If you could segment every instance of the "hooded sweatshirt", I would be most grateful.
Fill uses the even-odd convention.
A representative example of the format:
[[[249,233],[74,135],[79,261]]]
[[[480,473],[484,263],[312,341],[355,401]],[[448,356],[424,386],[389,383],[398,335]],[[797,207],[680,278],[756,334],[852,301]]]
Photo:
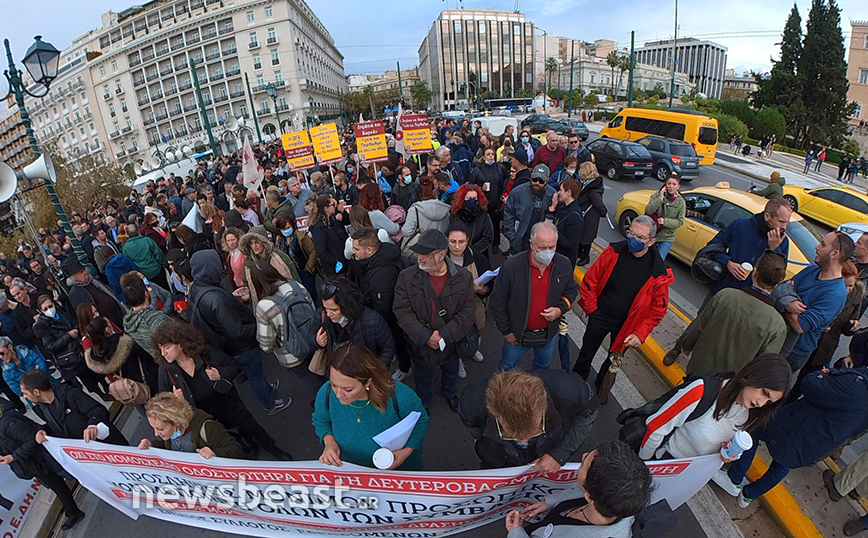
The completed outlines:
[[[411,237],[428,229],[435,228],[445,233],[449,223],[449,217],[451,210],[451,206],[439,200],[424,200],[414,203],[407,212],[407,216],[404,224],[402,228],[402,232],[405,239]]]
[[[245,285],[249,287],[251,295],[251,300],[253,305],[257,304],[259,298],[256,295],[254,287],[251,284],[251,269],[254,263],[258,260],[268,260],[270,264],[283,276],[285,280],[293,280],[300,281],[298,270],[291,258],[284,252],[278,249],[274,249],[272,242],[262,235],[251,231],[240,238],[239,243],[239,248],[245,256],[243,273]],[[264,250],[262,254],[258,256],[254,254],[251,245],[252,241],[257,241],[263,245]]]

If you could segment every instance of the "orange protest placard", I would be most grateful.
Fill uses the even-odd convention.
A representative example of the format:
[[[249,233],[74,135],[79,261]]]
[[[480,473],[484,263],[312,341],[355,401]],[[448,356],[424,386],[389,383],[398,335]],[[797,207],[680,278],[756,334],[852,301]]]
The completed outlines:
[[[318,164],[327,164],[340,161],[342,157],[341,147],[337,132],[337,128],[335,122],[310,128],[310,135]]]
[[[302,130],[290,133],[283,134],[281,138],[290,171],[298,171],[313,167],[315,165],[313,151],[310,144],[310,140],[307,131]]]
[[[403,137],[404,145],[404,150],[406,154],[412,154],[429,153],[433,150],[431,138],[431,134],[428,117],[424,114],[406,115],[402,114],[399,120],[399,124],[396,136]]]
[[[358,158],[362,164],[382,161],[387,159],[388,153],[386,142],[384,125],[382,121],[372,121],[354,124],[354,132],[356,140]]]

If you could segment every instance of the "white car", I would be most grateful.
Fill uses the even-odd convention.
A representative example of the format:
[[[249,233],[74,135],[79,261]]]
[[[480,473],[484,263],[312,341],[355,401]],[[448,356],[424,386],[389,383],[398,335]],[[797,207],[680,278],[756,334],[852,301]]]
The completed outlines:
[[[868,233],[868,224],[857,222],[850,222],[839,225],[837,231],[847,234],[855,243],[863,233]]]

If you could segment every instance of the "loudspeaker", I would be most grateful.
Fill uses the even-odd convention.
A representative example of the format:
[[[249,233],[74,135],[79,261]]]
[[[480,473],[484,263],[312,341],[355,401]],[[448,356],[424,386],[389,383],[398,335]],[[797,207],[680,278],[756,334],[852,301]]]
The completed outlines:
[[[143,171],[143,167],[141,162],[136,162],[133,169],[135,174],[137,176],[141,175]]]
[[[164,153],[164,157],[167,162],[171,163],[175,161],[175,154],[172,150],[168,150]]]
[[[152,156],[146,161],[148,164],[150,169],[153,170],[160,169],[161,165],[160,159],[156,156]]]
[[[227,120],[225,124],[225,127],[227,130],[234,131],[238,128],[238,119],[233,116],[228,116]]]
[[[16,173],[11,167],[0,161],[0,202],[4,202],[10,199],[15,193],[17,189],[17,181],[18,181]]]
[[[186,145],[181,148],[181,151],[185,157],[190,157],[193,153],[193,149]]]
[[[52,161],[47,153],[43,153],[38,159],[23,169],[18,175],[19,179],[28,182],[34,179],[40,179],[49,181],[53,183],[57,183],[57,177],[55,168]]]

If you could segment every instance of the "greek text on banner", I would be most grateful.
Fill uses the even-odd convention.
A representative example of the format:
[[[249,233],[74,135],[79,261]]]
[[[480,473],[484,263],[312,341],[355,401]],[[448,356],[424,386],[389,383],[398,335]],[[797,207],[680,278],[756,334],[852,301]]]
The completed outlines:
[[[379,162],[388,158],[388,151],[385,136],[385,129],[382,121],[373,121],[354,124],[354,134],[356,139],[357,151],[358,156],[361,163]]]
[[[314,157],[307,131],[303,130],[290,133],[283,134],[281,138],[290,171],[300,171],[314,166]]]
[[[408,115],[405,114],[400,117],[400,123],[398,131],[403,136],[405,153],[412,154],[428,153],[432,151],[431,133],[427,116],[422,114]]]
[[[45,448],[87,489],[118,510],[134,519],[143,514],[167,521],[224,532],[263,537],[338,536],[422,536],[438,538],[469,530],[502,518],[510,510],[523,508],[554,492],[576,487],[578,464],[569,463],[556,473],[535,476],[530,466],[494,470],[472,471],[410,472],[382,471],[345,464],[338,469],[315,462],[261,462],[213,458],[207,461],[198,455],[153,449],[145,450],[50,437]],[[652,502],[665,498],[674,509],[696,493],[722,465],[717,454],[698,458],[648,463],[657,484]]]
[[[341,147],[337,132],[337,128],[335,123],[328,123],[330,124],[319,125],[310,129],[310,134],[318,164],[328,164],[340,161],[342,157]]]

